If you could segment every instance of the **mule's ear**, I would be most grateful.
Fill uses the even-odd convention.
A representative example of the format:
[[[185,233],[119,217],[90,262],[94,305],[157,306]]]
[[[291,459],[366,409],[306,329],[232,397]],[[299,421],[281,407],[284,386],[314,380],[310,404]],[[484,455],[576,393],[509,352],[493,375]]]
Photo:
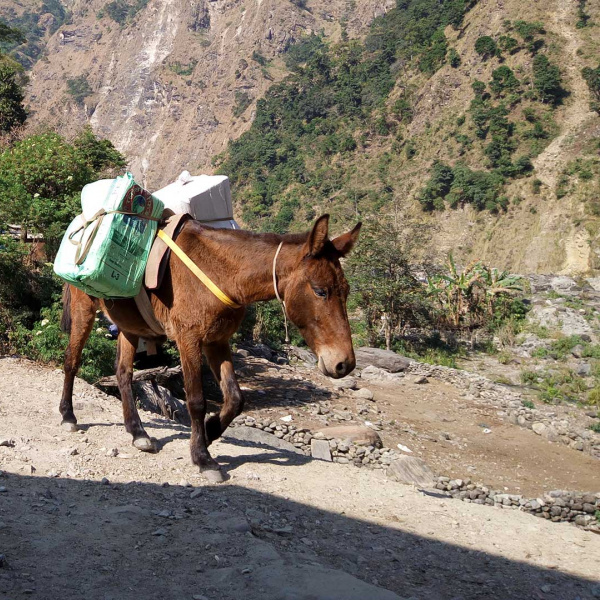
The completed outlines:
[[[312,256],[316,256],[321,253],[328,238],[328,233],[329,215],[327,214],[320,216],[315,223],[307,241],[307,253]]]
[[[351,231],[344,234],[332,240],[333,245],[339,253],[341,257],[346,256],[351,251],[359,237],[360,230],[363,224],[360,221]]]

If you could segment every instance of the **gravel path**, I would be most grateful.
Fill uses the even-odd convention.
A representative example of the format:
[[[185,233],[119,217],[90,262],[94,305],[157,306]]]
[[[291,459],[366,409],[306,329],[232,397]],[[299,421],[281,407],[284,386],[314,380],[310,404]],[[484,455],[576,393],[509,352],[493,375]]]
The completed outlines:
[[[214,600],[292,600],[541,598],[583,600],[600,597],[600,537],[569,525],[556,524],[513,510],[502,510],[436,497],[385,479],[383,472],[311,460],[300,455],[230,437],[213,445],[213,454],[228,471],[230,481],[217,487],[204,483],[188,460],[187,429],[150,414],[141,416],[162,447],[156,455],[141,454],[132,448],[121,424],[120,405],[83,381],[76,382],[76,409],[83,431],[65,435],[58,426],[57,410],[62,374],[18,359],[0,359],[0,440],[14,440],[14,445],[0,447],[0,565],[0,597],[15,600],[23,598],[124,600],[144,598]]]

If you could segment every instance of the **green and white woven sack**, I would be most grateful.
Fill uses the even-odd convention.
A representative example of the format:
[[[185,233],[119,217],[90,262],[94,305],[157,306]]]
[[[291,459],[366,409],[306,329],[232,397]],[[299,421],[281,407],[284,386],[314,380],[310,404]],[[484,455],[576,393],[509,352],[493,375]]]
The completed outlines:
[[[54,263],[54,272],[69,283],[98,298],[124,298],[136,296],[140,290],[148,258],[164,208],[163,203],[136,184],[130,172],[113,180],[101,180],[85,186],[81,193],[82,214],[75,218],[65,233]]]

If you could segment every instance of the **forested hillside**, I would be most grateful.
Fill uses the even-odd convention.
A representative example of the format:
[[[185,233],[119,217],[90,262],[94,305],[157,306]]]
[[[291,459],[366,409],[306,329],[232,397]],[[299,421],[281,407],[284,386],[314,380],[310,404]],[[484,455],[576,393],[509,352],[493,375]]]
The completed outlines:
[[[317,213],[329,211],[342,221],[373,216],[431,228],[436,250],[453,250],[465,259],[485,257],[517,270],[564,269],[581,272],[595,267],[598,172],[598,48],[595,38],[597,10],[583,2],[543,9],[511,3],[480,2],[414,0],[398,2],[396,7],[374,21],[365,39],[333,42],[319,35],[306,36],[283,57],[290,74],[258,101],[254,123],[217,161],[220,171],[232,175],[243,221],[254,227],[278,231],[304,227]]]

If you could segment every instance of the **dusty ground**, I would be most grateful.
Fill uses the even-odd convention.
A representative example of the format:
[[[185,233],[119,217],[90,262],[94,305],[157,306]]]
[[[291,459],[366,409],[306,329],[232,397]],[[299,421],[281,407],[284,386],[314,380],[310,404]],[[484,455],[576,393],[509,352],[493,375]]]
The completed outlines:
[[[454,477],[469,478],[494,488],[535,497],[546,491],[560,489],[595,492],[600,490],[600,466],[595,458],[556,443],[551,443],[529,430],[503,422],[495,408],[461,396],[461,390],[451,385],[431,379],[427,385],[414,384],[414,378],[408,376],[400,385],[384,386],[366,382],[359,383],[374,391],[374,402],[359,400],[333,389],[332,382],[313,369],[279,366],[252,357],[243,363],[241,382],[246,389],[247,413],[261,419],[269,416],[276,422],[282,415],[293,414],[295,425],[318,429],[328,424],[362,423],[366,420],[381,424],[380,434],[386,447],[395,448],[400,442],[426,461],[436,473]],[[317,415],[314,407],[324,403],[331,408],[327,415]],[[331,416],[335,414],[352,414],[352,421],[338,421]],[[359,415],[358,409],[365,405],[369,412]],[[557,407],[557,411],[577,410]]]
[[[431,496],[387,480],[382,472],[331,464],[229,438],[214,445],[213,453],[230,474],[230,481],[215,488],[204,483],[188,460],[187,429],[149,414],[142,414],[148,429],[161,443],[158,455],[136,453],[121,425],[120,405],[81,381],[77,383],[77,412],[83,432],[65,435],[58,426],[57,408],[62,374],[14,359],[0,360],[0,437],[14,438],[15,447],[0,447],[0,551],[4,554],[0,576],[0,596],[9,599],[100,599],[159,598],[308,600],[525,598],[590,599],[600,594],[600,537],[569,525],[554,524],[516,511],[494,509]],[[287,381],[288,393],[300,390],[301,381]]]

